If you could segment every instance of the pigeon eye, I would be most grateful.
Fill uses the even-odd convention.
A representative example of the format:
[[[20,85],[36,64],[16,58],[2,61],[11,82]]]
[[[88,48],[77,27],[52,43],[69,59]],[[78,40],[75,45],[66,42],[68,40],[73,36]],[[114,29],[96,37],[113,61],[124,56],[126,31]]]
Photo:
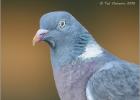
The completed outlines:
[[[65,20],[59,21],[59,24],[58,24],[61,29],[64,28],[66,23],[65,24]]]

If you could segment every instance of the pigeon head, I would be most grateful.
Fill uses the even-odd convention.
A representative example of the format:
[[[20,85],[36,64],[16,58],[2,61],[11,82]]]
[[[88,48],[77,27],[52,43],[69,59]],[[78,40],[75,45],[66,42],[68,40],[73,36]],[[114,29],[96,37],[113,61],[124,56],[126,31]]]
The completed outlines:
[[[37,42],[44,41],[48,42],[51,48],[53,48],[53,49],[61,46],[68,45],[67,43],[71,42],[72,44],[72,41],[78,33],[79,36],[79,32],[85,31],[85,30],[80,24],[70,13],[63,11],[54,11],[56,12],[51,12],[46,14],[41,17],[40,22],[40,28],[37,32],[33,40],[33,44],[34,46]]]
[[[40,20],[40,28],[37,32],[33,40],[33,44],[34,46],[37,42],[44,41],[48,43],[51,49],[51,57],[54,64],[55,62],[55,65],[59,65],[67,63],[73,60],[84,52],[85,48],[85,47],[89,41],[89,40],[93,39],[86,29],[69,13],[64,11],[54,11],[56,12],[51,12],[43,15]]]

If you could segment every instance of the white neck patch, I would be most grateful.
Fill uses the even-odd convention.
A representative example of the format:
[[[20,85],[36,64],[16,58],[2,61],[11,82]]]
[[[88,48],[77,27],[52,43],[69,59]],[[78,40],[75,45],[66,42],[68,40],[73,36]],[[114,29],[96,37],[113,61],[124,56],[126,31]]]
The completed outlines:
[[[87,100],[94,100],[93,95],[90,90],[88,85],[86,88],[86,92]]]
[[[91,58],[96,57],[103,53],[103,51],[99,45],[95,43],[88,43],[86,47],[85,46],[85,51],[78,57],[81,58],[83,60]]]

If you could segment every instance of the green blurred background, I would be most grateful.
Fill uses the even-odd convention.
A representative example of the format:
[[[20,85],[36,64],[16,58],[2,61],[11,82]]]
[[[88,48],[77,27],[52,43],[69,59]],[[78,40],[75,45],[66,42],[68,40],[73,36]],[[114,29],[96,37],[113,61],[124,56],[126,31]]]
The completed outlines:
[[[59,10],[63,10],[68,11],[74,15],[94,36],[100,45],[109,50],[109,51],[123,59],[136,63],[138,63],[138,47],[139,35],[138,31],[139,25],[138,21],[139,17],[138,15],[139,9],[138,5],[139,0],[129,0],[131,1],[135,1],[137,5],[131,6],[113,6],[99,5],[101,0],[2,0],[2,36],[1,34],[2,40],[2,100],[59,100],[55,86],[53,78],[50,60],[49,53],[49,49],[47,44],[41,43],[34,47],[32,45],[32,39],[38,29],[39,25],[39,19],[42,14],[52,11]],[[127,0],[119,0],[122,2]]]

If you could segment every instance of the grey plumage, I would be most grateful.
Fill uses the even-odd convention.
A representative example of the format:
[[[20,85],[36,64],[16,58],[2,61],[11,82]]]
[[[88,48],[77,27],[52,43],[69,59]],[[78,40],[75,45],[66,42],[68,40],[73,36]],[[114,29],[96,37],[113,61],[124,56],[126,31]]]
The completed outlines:
[[[103,68],[102,68],[95,73],[90,79],[87,86],[90,92],[93,93],[92,95],[94,99],[95,100],[139,100],[140,98],[140,79],[140,73],[137,65],[130,64],[126,62],[119,61],[113,61],[106,63]]]
[[[62,11],[58,11],[46,14],[41,17],[40,24],[40,29],[37,34],[33,41],[34,43],[41,40],[49,43],[51,51],[51,60],[53,67],[54,77],[56,84],[57,89],[61,100],[139,100],[140,96],[140,70],[139,65],[133,64],[120,59],[113,55],[108,52],[100,46],[90,34],[72,15],[67,12]],[[40,38],[36,40],[36,37]]]

